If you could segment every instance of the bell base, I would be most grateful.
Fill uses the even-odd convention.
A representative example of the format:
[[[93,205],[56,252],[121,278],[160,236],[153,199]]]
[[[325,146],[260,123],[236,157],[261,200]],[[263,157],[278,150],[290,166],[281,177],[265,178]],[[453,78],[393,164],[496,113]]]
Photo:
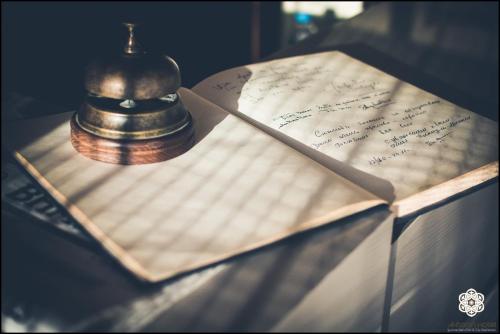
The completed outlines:
[[[88,132],[80,127],[76,121],[76,112],[72,117],[70,122],[71,130],[71,143],[76,150],[83,155],[91,159],[108,163],[126,165],[146,164],[160,162],[174,158],[188,151],[194,144],[194,131],[192,122],[182,130],[172,135],[150,139],[130,140],[111,139],[100,137]]]

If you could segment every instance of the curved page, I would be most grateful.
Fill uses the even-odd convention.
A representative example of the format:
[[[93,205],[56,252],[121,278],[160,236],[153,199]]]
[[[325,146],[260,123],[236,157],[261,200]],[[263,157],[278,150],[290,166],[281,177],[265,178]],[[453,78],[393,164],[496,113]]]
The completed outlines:
[[[194,147],[186,153],[169,161],[146,165],[125,166],[108,164],[91,160],[77,153],[71,145],[69,120],[72,113],[68,113],[21,122],[9,127],[8,138],[18,160],[71,214],[95,238],[130,271],[145,280],[156,281],[213,263],[286,237],[295,233],[325,224],[383,203],[380,199],[346,180],[261,131],[187,90],[181,89],[182,100],[194,116],[197,141]]]
[[[214,75],[195,86],[194,91],[227,110],[236,114],[347,178],[389,201],[395,201],[399,208],[398,214],[402,216],[438,202],[498,175],[498,124],[374,68],[339,51],[335,51],[282,59],[231,69]],[[457,182],[442,184],[458,177]],[[477,169],[477,173],[468,173]]]

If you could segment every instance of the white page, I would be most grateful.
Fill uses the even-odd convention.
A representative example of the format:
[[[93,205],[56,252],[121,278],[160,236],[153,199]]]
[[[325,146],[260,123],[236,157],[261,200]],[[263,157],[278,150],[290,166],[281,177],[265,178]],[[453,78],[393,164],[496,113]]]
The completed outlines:
[[[131,271],[147,280],[157,280],[206,265],[283,238],[289,235],[330,222],[384,202],[259,130],[183,88],[180,93],[195,122],[196,145],[185,154],[167,161],[145,165],[121,166],[91,160],[76,152],[70,142],[69,113],[21,122],[14,126],[7,127],[9,142],[17,152],[16,157],[41,184],[98,240]]]
[[[378,70],[339,51],[283,59],[231,69],[217,74],[203,81],[194,87],[194,91],[226,109],[254,123],[269,133],[387,200],[401,200],[492,162],[498,160],[498,136],[497,123],[480,116]],[[375,184],[377,179],[387,180],[394,187],[392,195],[382,181]],[[487,179],[498,172],[498,162],[495,168],[488,169]],[[470,181],[464,182],[464,188],[476,181]],[[433,202],[440,196],[433,193]],[[373,177],[363,177],[363,172]]]

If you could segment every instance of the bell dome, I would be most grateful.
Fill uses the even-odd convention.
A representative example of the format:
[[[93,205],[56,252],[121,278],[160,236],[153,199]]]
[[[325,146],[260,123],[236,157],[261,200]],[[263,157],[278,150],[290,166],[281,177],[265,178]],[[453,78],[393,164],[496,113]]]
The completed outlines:
[[[151,55],[143,51],[137,43],[134,36],[134,24],[127,23],[125,24],[129,29],[129,39],[121,54],[102,57],[93,61],[86,67],[84,77],[84,85],[87,92],[98,96],[115,99],[146,100],[160,98],[170,94],[173,94],[180,88],[181,82],[179,67],[173,59],[164,55]]]

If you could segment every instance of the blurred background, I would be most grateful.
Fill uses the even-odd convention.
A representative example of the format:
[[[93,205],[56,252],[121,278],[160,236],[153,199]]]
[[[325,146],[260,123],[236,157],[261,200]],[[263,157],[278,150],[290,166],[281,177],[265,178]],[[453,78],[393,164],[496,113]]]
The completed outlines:
[[[82,89],[83,67],[94,55],[111,50],[120,50],[126,39],[126,30],[120,23],[127,20],[135,20],[143,23],[138,32],[140,42],[150,51],[165,52],[176,60],[180,67],[184,86],[190,87],[209,75],[225,69],[258,61],[278,50],[304,39],[320,30],[360,13],[364,7],[362,2],[205,2],[2,2],[2,88],[63,105],[77,106],[83,93]]]
[[[210,75],[225,69],[278,57],[335,49],[340,45],[363,44],[412,67],[416,70],[436,75],[447,84],[458,86],[455,102],[469,108],[498,109],[498,2],[405,2],[399,3],[348,1],[316,2],[312,1],[282,2],[105,2],[3,2],[2,3],[2,92],[14,92],[66,108],[76,108],[84,95],[82,84],[84,67],[94,56],[113,50],[121,50],[126,38],[126,30],[120,23],[129,19],[143,23],[137,34],[142,45],[150,51],[167,53],[180,65],[183,86],[190,87]],[[390,72],[397,67],[393,61],[385,60],[374,65],[413,83],[419,85],[414,73],[405,77],[403,72]],[[448,91],[438,89],[433,92],[445,98],[452,98]],[[377,60],[373,55],[368,55],[362,61]],[[471,97],[463,98],[465,91]],[[437,81],[429,79],[431,86]]]
[[[339,50],[450,101],[498,121],[498,2],[467,1],[423,2],[300,1],[296,2],[105,2],[2,2],[2,121],[8,109],[5,100],[16,100],[15,106],[30,116],[74,110],[80,105],[84,96],[83,73],[85,66],[94,56],[123,48],[127,33],[121,22],[131,20],[143,22],[138,34],[140,43],[149,51],[166,53],[176,60],[181,70],[183,86],[190,87],[212,74],[232,67],[276,58],[330,50]],[[476,210],[467,210],[466,214],[452,230],[444,229],[432,215],[403,236],[405,248],[398,249],[397,258],[404,258],[400,276],[394,279],[392,294],[397,314],[390,319],[390,329],[395,331],[412,327],[427,331],[444,328],[450,318],[455,320],[456,308],[441,307],[449,300],[437,297],[452,293],[454,288],[473,277],[484,277],[486,287],[492,286],[494,307],[488,307],[481,315],[487,320],[498,314],[498,273],[498,267],[485,265],[484,259],[494,260],[499,248],[489,228],[497,226],[496,221],[488,222],[490,215],[474,217],[475,212],[492,208],[493,204],[478,195],[470,203]],[[91,315],[93,305],[77,303],[81,308],[68,309],[61,301],[74,296],[72,287],[52,296],[53,291],[59,291],[59,281],[35,280],[38,284],[31,284],[33,277],[27,274],[32,268],[19,261],[20,275],[15,269],[6,277],[14,288],[5,290],[22,301],[41,300],[41,305],[55,304],[76,319],[82,318],[81,307]],[[137,293],[110,273],[104,276],[108,284],[100,285],[85,276],[82,284],[96,287],[95,293],[105,299],[110,295],[117,301],[134,297]],[[16,238],[3,233],[11,244],[21,249],[39,239],[44,246],[48,243],[35,235],[25,240],[26,234],[19,232]],[[435,252],[439,245],[455,255],[443,266],[434,269]],[[19,305],[16,298],[11,309],[15,317],[31,319],[32,315]],[[462,241],[472,236],[482,242],[482,247],[464,248]],[[444,233],[457,232],[454,239],[442,239],[438,230]],[[251,264],[258,270],[259,260],[251,259],[240,266]],[[29,259],[33,254],[30,249],[21,253],[21,258]],[[471,220],[479,230],[457,233],[470,227]],[[106,272],[110,269],[107,263],[97,262]],[[188,300],[184,309],[197,313],[197,308],[191,310]],[[433,302],[429,304],[428,291],[433,292]],[[250,302],[262,303],[263,299],[250,298]],[[487,198],[496,201],[495,194],[489,192]],[[47,264],[47,259],[36,265],[41,268]],[[65,282],[69,279],[54,271]],[[468,262],[464,262],[463,252],[467,253]],[[209,285],[208,297],[214,293]],[[40,270],[39,274],[45,278],[47,274]],[[418,294],[416,288],[428,293]]]

